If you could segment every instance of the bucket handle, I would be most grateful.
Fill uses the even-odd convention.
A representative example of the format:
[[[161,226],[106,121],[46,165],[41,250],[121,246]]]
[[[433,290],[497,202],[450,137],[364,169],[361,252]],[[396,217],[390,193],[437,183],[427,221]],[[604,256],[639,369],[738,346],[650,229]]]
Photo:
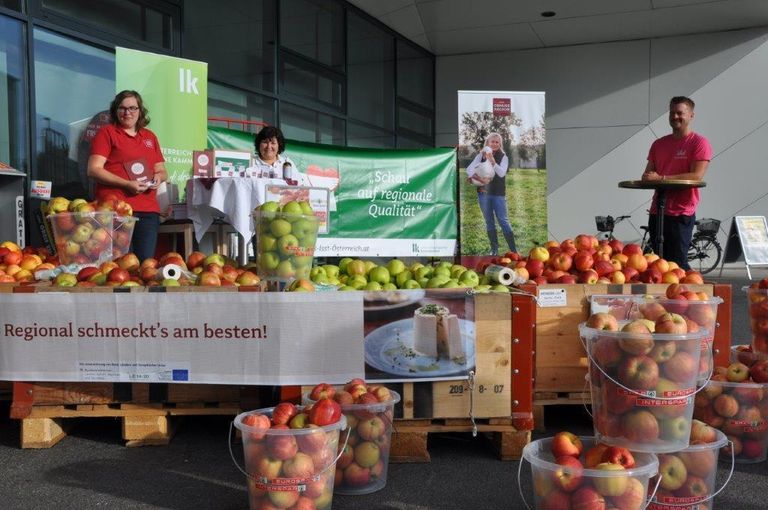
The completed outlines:
[[[351,427],[346,427],[346,432],[347,432],[343,447],[338,449],[337,453],[337,457],[324,468],[312,477],[305,481],[317,481],[320,477],[320,475],[324,473],[334,466],[344,452],[349,440],[351,432]],[[234,425],[234,420],[230,424],[228,438],[228,445],[230,456],[238,470],[249,479],[256,481],[259,480],[245,470],[243,468],[235,458],[232,448],[232,432]]]
[[[621,388],[634,395],[645,398],[664,401],[675,400],[686,401],[690,398],[695,396],[699,392],[703,390],[707,383],[711,378],[713,372],[713,368],[711,368],[705,382],[697,389],[691,393],[680,397],[660,397],[652,396],[639,392],[636,390],[625,386],[608,374],[592,356],[592,352],[588,349],[584,338],[580,337],[582,345],[590,361],[590,371],[593,365],[607,378]],[[697,378],[697,385],[699,382]]]
[[[531,509],[523,493],[521,481],[521,473],[523,462],[526,458],[522,456],[518,466],[518,471],[517,475],[518,487],[519,493],[527,510],[531,510]],[[661,479],[660,475],[655,486],[652,494],[646,499],[646,503],[644,508],[647,508],[653,501],[656,495],[660,485]],[[733,464],[732,466],[731,474],[733,471]],[[730,481],[730,474],[729,479]]]
[[[589,372],[585,377],[585,383],[583,389],[583,393],[589,392],[591,396],[591,382]],[[583,406],[585,410],[590,417],[590,418],[594,418],[591,410],[588,406],[586,399],[582,399],[583,401]]]
[[[729,439],[731,454],[731,465],[729,473],[723,485],[715,492],[704,498],[694,502],[684,503],[655,502],[660,505],[676,507],[684,507],[688,508],[693,505],[697,505],[713,499],[725,489],[731,479],[735,469],[735,455],[733,442]],[[661,482],[661,477],[660,475],[657,484]]]

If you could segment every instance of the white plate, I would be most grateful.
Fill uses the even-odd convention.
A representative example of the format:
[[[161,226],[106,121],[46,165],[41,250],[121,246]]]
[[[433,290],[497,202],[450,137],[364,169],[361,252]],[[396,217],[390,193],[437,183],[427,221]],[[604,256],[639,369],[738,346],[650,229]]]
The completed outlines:
[[[414,331],[413,318],[408,318],[389,323],[373,331],[366,336],[364,346],[366,363],[378,370],[389,374],[414,378],[423,377],[440,377],[465,373],[475,366],[475,333],[473,322],[461,319],[459,321],[466,354],[466,361],[462,363],[448,359],[440,360],[410,351],[404,344],[404,340],[411,340]]]
[[[414,290],[382,291],[366,291],[364,295],[364,311],[368,312],[373,311],[381,311],[392,310],[414,304],[425,297],[426,293],[425,290]],[[380,297],[384,297],[389,295],[389,299],[384,299],[378,300],[373,298]],[[393,298],[402,300],[393,301]]]

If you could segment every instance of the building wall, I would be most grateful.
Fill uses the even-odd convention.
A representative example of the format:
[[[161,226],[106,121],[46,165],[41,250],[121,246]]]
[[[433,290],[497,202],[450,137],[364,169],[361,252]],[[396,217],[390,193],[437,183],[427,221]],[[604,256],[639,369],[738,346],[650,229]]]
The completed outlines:
[[[547,112],[548,212],[550,238],[560,240],[582,233],[596,233],[594,216],[632,214],[631,220],[618,225],[615,234],[625,240],[639,239],[641,233],[636,227],[646,224],[651,191],[618,189],[617,182],[639,178],[645,166],[648,148],[654,139],[671,132],[666,118],[669,97],[688,94],[697,104],[693,128],[708,137],[715,153],[705,179],[707,187],[702,190],[698,216],[720,218],[726,232],[734,215],[768,215],[768,175],[761,150],[768,146],[768,102],[764,98],[768,72],[768,28],[752,29],[690,36],[520,51],[438,57],[436,63],[436,143],[443,146],[457,144],[457,89],[545,91]],[[487,73],[489,60],[497,72]]]

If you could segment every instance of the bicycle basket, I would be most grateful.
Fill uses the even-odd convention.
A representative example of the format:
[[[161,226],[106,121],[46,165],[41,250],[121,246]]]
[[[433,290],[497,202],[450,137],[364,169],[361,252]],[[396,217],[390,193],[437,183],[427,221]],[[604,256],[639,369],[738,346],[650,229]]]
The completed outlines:
[[[598,232],[611,232],[614,228],[614,218],[610,216],[596,216],[595,220]]]
[[[716,219],[710,218],[704,218],[699,220],[697,225],[698,231],[703,233],[710,234],[717,234],[719,230],[720,225],[721,221]]]

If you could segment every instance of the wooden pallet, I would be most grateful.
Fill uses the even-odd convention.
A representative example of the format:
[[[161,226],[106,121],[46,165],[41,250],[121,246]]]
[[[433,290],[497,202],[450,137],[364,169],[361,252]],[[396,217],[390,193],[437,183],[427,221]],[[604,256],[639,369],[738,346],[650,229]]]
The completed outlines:
[[[533,410],[534,430],[539,431],[545,431],[545,408],[549,406],[558,405],[578,405],[582,406],[591,403],[591,397],[589,391],[583,392],[534,392]]]
[[[449,418],[451,419],[416,420],[395,420],[394,424],[390,454],[390,462],[409,463],[430,461],[430,457],[427,447],[428,434],[433,433],[446,433],[450,432],[471,433],[473,426],[470,419]],[[520,459],[523,447],[531,441],[531,430],[519,430],[513,424],[513,418],[491,418],[481,419],[477,418],[475,422],[478,432],[490,439],[501,460],[515,460]]]
[[[6,401],[11,399],[12,391],[12,382],[6,381],[0,381],[0,401]]]
[[[235,415],[241,412],[238,402],[196,403],[189,402],[176,404],[91,404],[69,405],[45,405],[33,406],[29,417],[22,419],[20,439],[21,448],[50,448],[64,438],[77,421],[71,418],[85,418],[108,417],[121,419],[122,434],[127,446],[167,445],[178,427],[180,417],[206,415]]]

